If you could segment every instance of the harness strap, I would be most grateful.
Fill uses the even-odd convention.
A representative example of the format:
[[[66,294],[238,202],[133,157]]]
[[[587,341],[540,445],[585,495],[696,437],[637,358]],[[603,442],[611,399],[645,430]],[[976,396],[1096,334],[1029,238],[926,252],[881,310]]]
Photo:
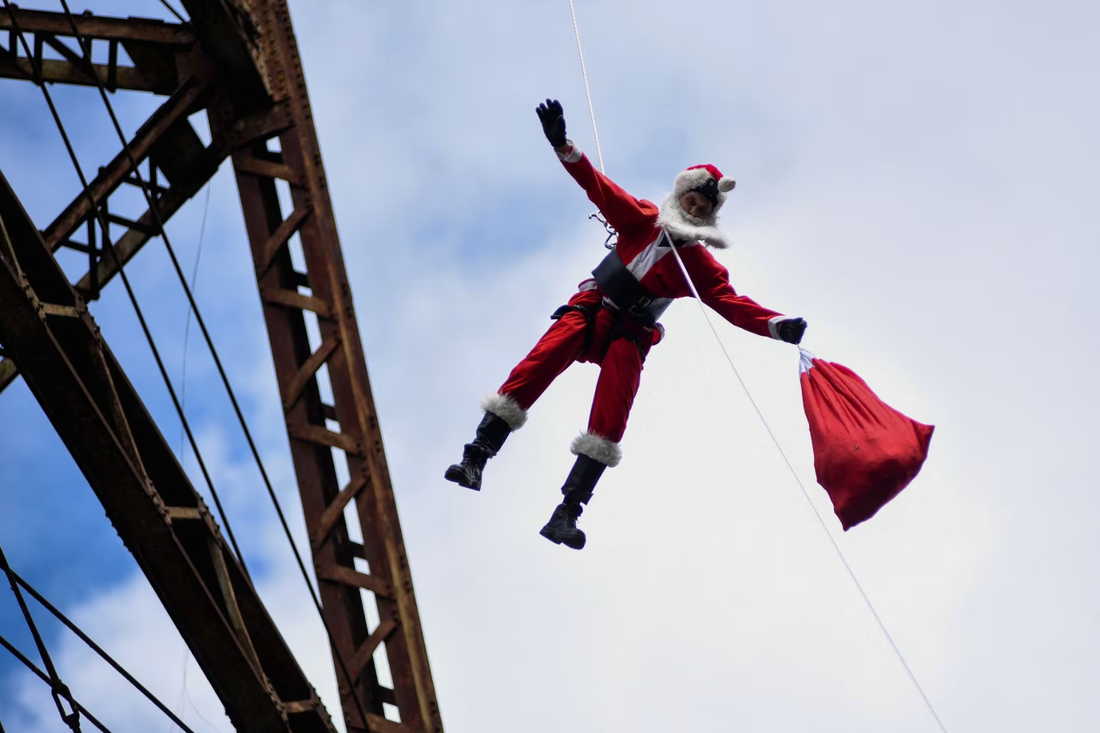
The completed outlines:
[[[598,303],[591,306],[571,305],[563,305],[556,309],[551,316],[551,320],[559,320],[570,312],[575,311],[581,313],[585,320],[585,326],[582,353],[587,352],[591,347],[594,336],[596,315],[602,307],[602,303]]]
[[[612,318],[611,327],[608,337],[601,350],[601,362],[603,361],[612,343],[617,340],[626,336],[623,326],[623,315],[621,311],[617,310],[612,310],[611,317]]]
[[[585,327],[582,353],[587,353],[591,347],[594,339],[596,315],[607,306],[600,302],[590,306],[570,305],[563,305],[556,309],[551,316],[551,320],[559,320],[567,314],[574,311],[581,313],[585,319]],[[628,333],[624,326],[625,315],[617,308],[607,308],[611,311],[612,323],[608,336],[601,349],[600,358],[602,362],[613,342],[621,338],[626,338],[635,344],[644,362],[647,352],[645,346],[635,334]]]
[[[600,288],[615,305],[619,309],[634,320],[647,325],[653,325],[668,306],[671,300],[653,295],[626,266],[616,250],[611,250],[592,272],[593,276]]]

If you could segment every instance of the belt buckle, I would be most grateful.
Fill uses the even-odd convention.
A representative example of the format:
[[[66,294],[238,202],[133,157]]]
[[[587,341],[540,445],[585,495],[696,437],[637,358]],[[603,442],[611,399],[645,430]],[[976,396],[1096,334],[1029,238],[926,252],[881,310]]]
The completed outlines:
[[[649,306],[651,305],[652,301],[650,298],[643,296],[626,311],[637,318],[645,315]]]

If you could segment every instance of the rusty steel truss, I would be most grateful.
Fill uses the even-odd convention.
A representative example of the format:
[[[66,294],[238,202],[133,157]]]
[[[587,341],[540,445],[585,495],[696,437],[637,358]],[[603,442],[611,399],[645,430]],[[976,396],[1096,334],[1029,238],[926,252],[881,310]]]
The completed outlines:
[[[191,21],[183,24],[26,10],[0,11],[0,77],[152,93],[166,97],[162,104],[120,151],[54,220],[39,231],[2,175],[0,179],[0,348],[0,391],[21,374],[67,446],[240,731],[333,731],[333,724],[206,508],[94,323],[87,307],[181,206],[198,192],[228,158],[234,168],[277,378],[346,725],[350,732],[441,733],[442,727],[360,337],[293,29],[285,0],[182,0]],[[141,187],[156,208],[130,219],[115,212],[110,198],[125,186]],[[70,283],[54,257],[64,247],[87,255],[88,272]],[[204,144],[187,117],[205,110],[213,142]],[[375,659],[383,646],[393,687],[381,685]],[[369,627],[362,598],[374,598],[380,624]],[[107,46],[107,63],[94,63],[82,49]],[[364,542],[352,541],[346,518],[351,506]],[[332,405],[323,400],[317,378],[323,372],[331,385]],[[290,188],[291,209],[284,212],[278,194],[279,181]],[[316,325],[321,343],[311,345],[306,324]],[[300,247],[304,270],[292,262],[291,246]],[[397,707],[400,723],[385,717],[386,704]],[[127,230],[112,240],[111,225]],[[351,480],[340,486],[338,466]],[[120,46],[131,63],[120,63]],[[16,40],[22,33],[30,53]]]

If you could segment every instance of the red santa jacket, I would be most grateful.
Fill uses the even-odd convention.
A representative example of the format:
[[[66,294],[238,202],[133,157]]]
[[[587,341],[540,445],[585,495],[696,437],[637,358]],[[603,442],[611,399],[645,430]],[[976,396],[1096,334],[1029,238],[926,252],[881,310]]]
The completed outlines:
[[[570,153],[559,156],[564,166],[618,233],[617,251],[623,262],[639,281],[656,297],[673,299],[693,296],[658,221],[660,210],[653,202],[634,198],[594,167],[588,158],[574,145]],[[696,241],[676,248],[704,303],[734,325],[756,334],[778,339],[778,324],[788,318],[774,311],[763,307],[748,297],[737,294],[729,282],[728,270],[714,258],[704,243]],[[580,291],[597,290],[595,279],[588,279],[579,284]]]

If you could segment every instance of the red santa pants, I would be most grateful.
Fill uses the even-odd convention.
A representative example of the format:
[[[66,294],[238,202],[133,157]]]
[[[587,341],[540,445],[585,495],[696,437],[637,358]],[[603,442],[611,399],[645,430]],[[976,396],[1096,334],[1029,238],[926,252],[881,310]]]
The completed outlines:
[[[524,410],[529,409],[557,377],[575,361],[595,363],[601,367],[588,423],[588,432],[616,443],[621,441],[639,384],[644,359],[654,341],[654,334],[609,308],[600,308],[593,315],[594,323],[589,326],[584,313],[574,310],[568,312],[551,326],[530,352],[512,371],[498,393],[512,397]],[[598,308],[604,296],[600,290],[578,292],[569,302],[570,306]],[[615,338],[616,320],[620,321],[622,337]],[[590,337],[586,348],[586,329]]]

